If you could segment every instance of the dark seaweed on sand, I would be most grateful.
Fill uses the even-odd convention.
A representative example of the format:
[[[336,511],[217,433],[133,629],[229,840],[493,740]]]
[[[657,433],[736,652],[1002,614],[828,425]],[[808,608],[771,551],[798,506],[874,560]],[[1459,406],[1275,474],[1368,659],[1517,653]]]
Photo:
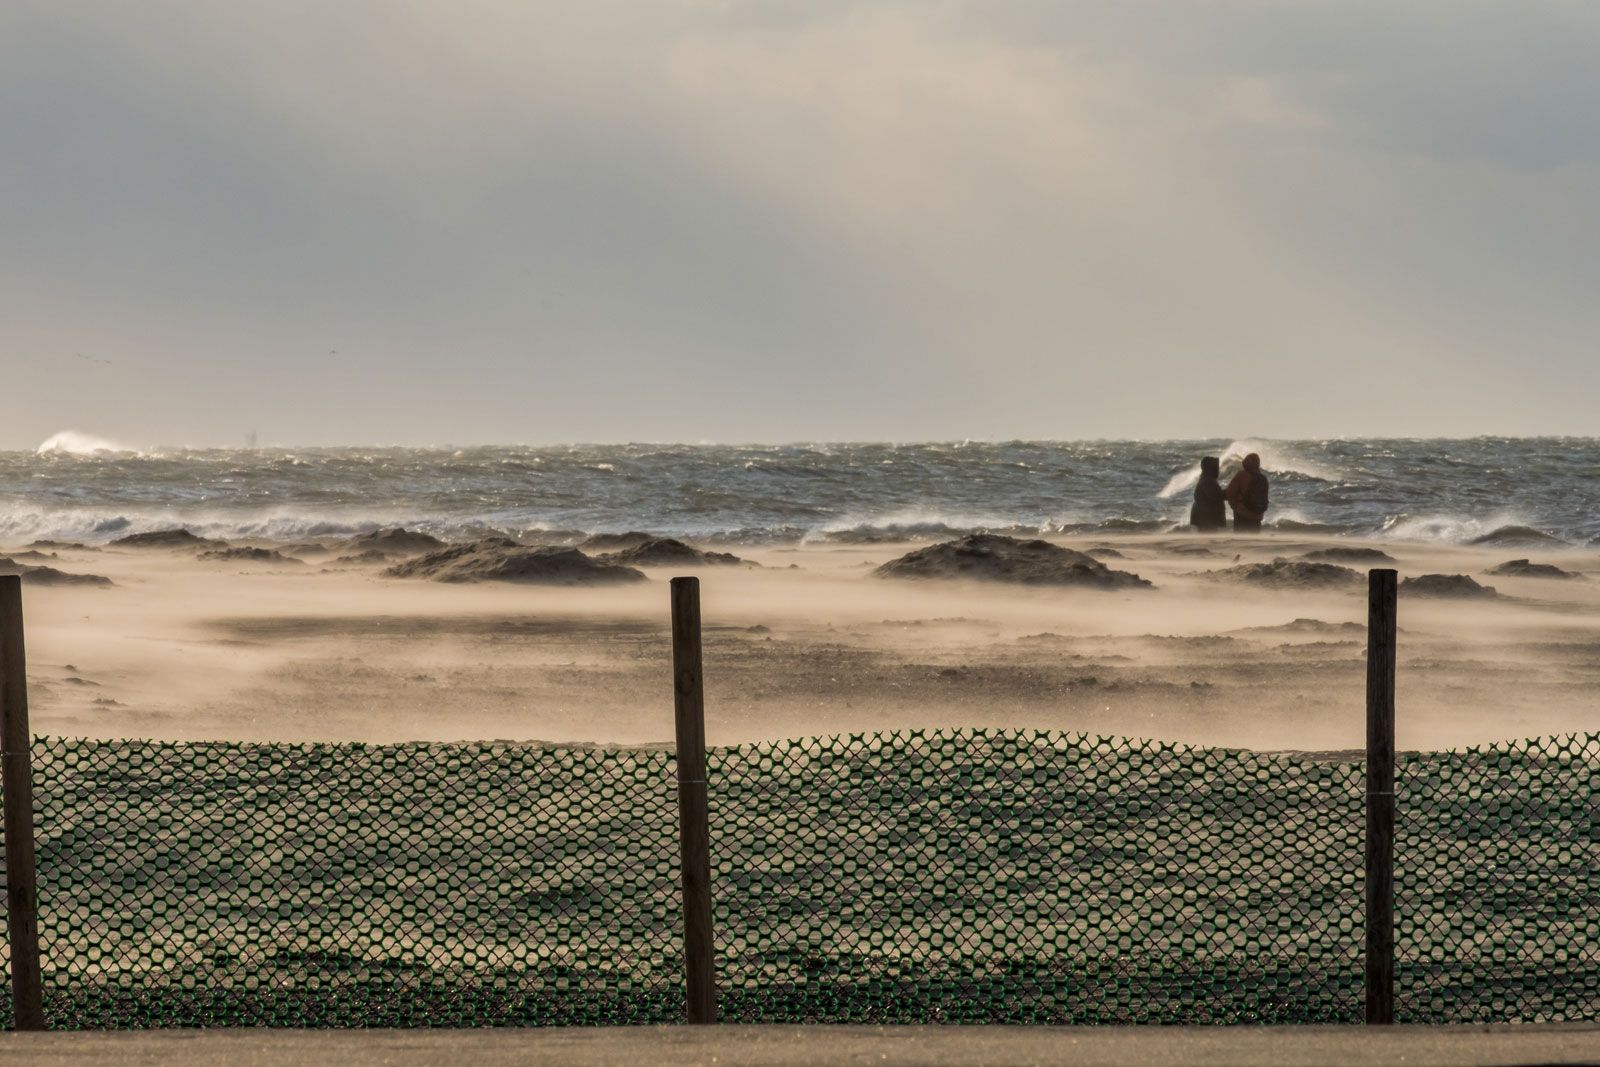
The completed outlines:
[[[36,566],[20,563],[10,558],[0,557],[0,575],[19,575],[23,584],[34,586],[110,586],[114,583],[109,578],[99,575],[64,572],[51,566]]]
[[[977,534],[915,550],[881,566],[873,573],[880,578],[909,579],[971,579],[1034,585],[1069,586],[1106,590],[1152,588],[1152,583],[1133,573],[1111,569],[1093,556],[1041,540],[1021,540],[1003,535]]]
[[[1352,588],[1362,580],[1362,576],[1354,570],[1336,564],[1279,558],[1267,563],[1246,564],[1212,572],[1213,577],[1269,587],[1298,589],[1331,588],[1335,589]]]
[[[490,539],[451,546],[391,567],[381,573],[391,578],[423,578],[446,583],[465,583],[491,581],[568,586],[622,584],[645,580],[642,571],[613,562],[592,558],[576,548],[551,546],[531,548],[507,539]]]
[[[1403,595],[1443,598],[1478,599],[1494,598],[1499,595],[1494,587],[1482,585],[1468,575],[1425,574],[1404,579],[1397,590]]]

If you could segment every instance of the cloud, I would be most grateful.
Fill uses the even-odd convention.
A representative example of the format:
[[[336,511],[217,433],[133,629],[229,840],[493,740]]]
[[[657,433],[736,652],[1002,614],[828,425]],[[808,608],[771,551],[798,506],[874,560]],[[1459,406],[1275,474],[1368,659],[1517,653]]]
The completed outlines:
[[[134,439],[231,440],[245,423],[278,440],[1059,436],[1584,430],[1589,416],[1576,385],[1598,384],[1590,356],[1600,214],[1595,209],[1597,16],[1583,5],[1067,1],[424,3],[22,3],[0,12],[0,137],[12,148],[0,168],[1,359],[32,388],[101,419],[40,405],[10,444],[31,444],[68,423]],[[124,369],[88,377],[55,356],[87,345],[113,350],[159,393],[130,411]]]

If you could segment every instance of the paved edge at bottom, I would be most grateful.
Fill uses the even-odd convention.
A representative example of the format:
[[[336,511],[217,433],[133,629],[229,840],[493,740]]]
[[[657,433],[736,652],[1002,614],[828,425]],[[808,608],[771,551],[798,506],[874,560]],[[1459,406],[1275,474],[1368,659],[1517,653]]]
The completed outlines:
[[[1509,1026],[1281,1027],[1061,1027],[952,1026],[942,1027],[748,1026],[487,1030],[326,1031],[244,1030],[0,1034],[0,1066],[79,1067],[92,1064],[167,1065],[337,1065],[341,1067],[436,1063],[456,1067],[506,1067],[528,1065],[655,1067],[815,1067],[838,1064],[848,1067],[969,1067],[1007,1065],[1079,1067],[1209,1065],[1247,1067],[1257,1065],[1404,1064],[1410,1067],[1600,1064],[1600,1025],[1553,1024]]]

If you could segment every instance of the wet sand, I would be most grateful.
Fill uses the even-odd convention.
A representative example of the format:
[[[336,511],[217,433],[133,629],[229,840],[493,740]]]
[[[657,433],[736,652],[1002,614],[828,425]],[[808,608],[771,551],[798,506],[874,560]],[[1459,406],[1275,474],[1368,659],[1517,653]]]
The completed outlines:
[[[1473,549],[1280,535],[1245,538],[1170,535],[1060,540],[1070,548],[1114,547],[1126,557],[1105,562],[1154,581],[1156,589],[1108,592],[963,581],[893,581],[871,577],[872,568],[916,546],[884,544],[738,550],[764,566],[702,568],[709,740],[715,745],[810,735],[950,727],[1015,727],[1120,735],[1269,750],[1352,751],[1363,743],[1365,583],[1339,589],[1253,588],[1211,573],[1338,544],[1383,548],[1403,575],[1468,573],[1503,594],[1491,600],[1402,599],[1398,739],[1402,748],[1443,748],[1600,727],[1600,554],[1592,550]],[[666,580],[678,570],[647,567],[651,581],[624,588],[561,588],[500,584],[461,586],[380,577],[382,566],[203,560],[189,552],[58,549],[58,569],[111,576],[113,588],[27,588],[30,688],[34,731],[50,735],[233,740],[513,740],[635,745],[666,743],[672,731]],[[1489,568],[1521,556],[1585,574],[1584,581],[1488,576]]]

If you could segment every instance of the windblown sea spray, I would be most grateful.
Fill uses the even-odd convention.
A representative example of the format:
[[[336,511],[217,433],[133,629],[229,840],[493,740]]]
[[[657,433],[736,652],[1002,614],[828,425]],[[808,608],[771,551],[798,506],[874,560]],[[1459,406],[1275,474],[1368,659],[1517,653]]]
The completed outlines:
[[[755,445],[624,444],[533,447],[132,449],[84,434],[62,433],[35,451],[0,453],[0,542],[17,543],[43,538],[104,542],[126,534],[181,525],[208,536],[285,539],[342,535],[402,524],[454,539],[498,533],[535,541],[576,540],[589,533],[638,530],[739,543],[921,539],[979,530],[1018,533],[1161,531],[1183,522],[1201,455],[1218,455],[1226,473],[1247,451],[1259,452],[1273,481],[1273,522],[1279,529],[1463,543],[1503,526],[1527,525],[1582,545],[1600,535],[1600,439],[1558,439],[1050,442],[1046,441]]]

